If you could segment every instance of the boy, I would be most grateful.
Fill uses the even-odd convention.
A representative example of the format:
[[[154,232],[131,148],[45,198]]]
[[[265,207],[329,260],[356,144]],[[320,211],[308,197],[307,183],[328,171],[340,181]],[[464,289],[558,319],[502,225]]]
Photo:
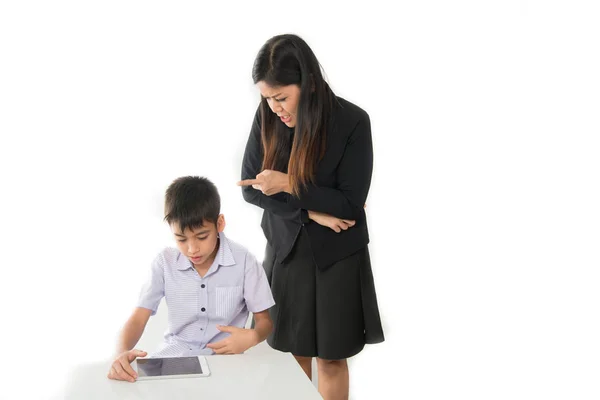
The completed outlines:
[[[157,256],[152,265],[150,278],[141,292],[137,307],[125,325],[119,339],[118,354],[109,371],[107,378],[134,382],[137,377],[130,364],[136,357],[145,357],[148,353],[133,348],[140,338],[150,316],[155,314],[161,299],[165,297],[168,309],[168,328],[161,346],[153,357],[194,356],[204,354],[239,354],[265,340],[272,329],[272,323],[267,310],[275,304],[263,268],[245,248],[226,238],[224,234],[225,220],[220,211],[220,199],[217,189],[208,179],[199,177],[183,177],[174,181],[165,192],[165,217],[175,237],[177,248],[166,248]],[[254,313],[255,329],[244,329],[250,311]]]

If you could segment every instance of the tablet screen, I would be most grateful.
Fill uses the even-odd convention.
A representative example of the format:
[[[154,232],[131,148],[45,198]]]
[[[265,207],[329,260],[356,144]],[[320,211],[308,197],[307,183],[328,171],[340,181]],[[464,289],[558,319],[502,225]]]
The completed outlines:
[[[149,376],[187,375],[194,374],[202,374],[202,369],[198,357],[178,357],[176,358],[159,358],[137,359],[138,374],[140,377]]]

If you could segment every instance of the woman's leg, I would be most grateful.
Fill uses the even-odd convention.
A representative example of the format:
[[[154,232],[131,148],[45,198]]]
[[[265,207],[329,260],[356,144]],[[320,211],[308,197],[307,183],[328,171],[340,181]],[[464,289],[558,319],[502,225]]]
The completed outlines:
[[[312,380],[312,357],[308,357],[296,356],[294,354],[294,356],[296,360],[300,365],[303,370],[310,380]]]
[[[318,390],[325,400],[348,400],[349,396],[349,376],[348,365],[346,359],[340,360],[328,360],[317,358],[318,374]]]

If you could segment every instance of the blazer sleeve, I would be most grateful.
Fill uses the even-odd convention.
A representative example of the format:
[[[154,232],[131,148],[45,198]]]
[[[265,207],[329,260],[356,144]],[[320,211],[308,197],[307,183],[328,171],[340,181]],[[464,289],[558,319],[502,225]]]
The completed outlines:
[[[301,224],[309,222],[307,211],[301,207],[292,205],[287,202],[288,195],[284,193],[273,196],[267,196],[250,186],[245,186],[241,188],[244,201],[269,211],[282,218],[295,221]],[[261,172],[263,153],[261,138],[261,132],[260,113],[257,109],[248,140],[245,151],[242,164],[241,179],[255,179],[257,175]]]

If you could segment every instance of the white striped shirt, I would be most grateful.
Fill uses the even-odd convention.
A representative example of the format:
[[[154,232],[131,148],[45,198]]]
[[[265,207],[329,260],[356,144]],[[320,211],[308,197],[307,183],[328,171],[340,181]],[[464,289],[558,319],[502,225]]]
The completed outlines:
[[[256,313],[271,308],[275,303],[264,270],[255,257],[242,246],[226,238],[224,234],[220,232],[220,242],[218,251],[214,261],[204,277],[200,277],[190,260],[178,250],[174,248],[166,248],[157,256],[152,265],[150,278],[141,291],[138,306],[149,309],[155,314],[162,298],[165,297],[168,310],[168,326],[162,345],[151,357],[170,357],[214,354],[211,349],[206,348],[207,344],[219,341],[227,337],[229,333],[219,332],[216,325],[244,327],[250,312]]]

